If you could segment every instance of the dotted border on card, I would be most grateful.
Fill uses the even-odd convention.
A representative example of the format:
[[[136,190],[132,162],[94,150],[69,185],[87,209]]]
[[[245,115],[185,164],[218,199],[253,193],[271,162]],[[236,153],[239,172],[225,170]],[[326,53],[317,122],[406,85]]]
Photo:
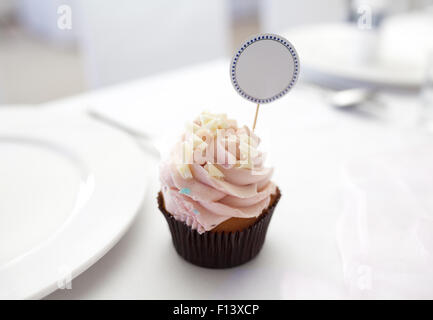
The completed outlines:
[[[291,43],[285,38],[275,34],[259,34],[252,37],[248,40],[243,43],[243,44],[237,51],[233,57],[230,66],[230,75],[231,81],[235,89],[241,96],[250,101],[261,104],[269,103],[284,96],[295,84],[298,78],[300,66],[299,65],[299,59],[296,51]],[[288,86],[283,90],[277,94],[269,98],[265,99],[260,99],[252,96],[244,92],[241,88],[237,82],[236,75],[236,66],[239,58],[244,51],[248,47],[255,42],[263,40],[270,40],[278,42],[285,46],[289,51],[293,59],[295,66],[293,76]]]

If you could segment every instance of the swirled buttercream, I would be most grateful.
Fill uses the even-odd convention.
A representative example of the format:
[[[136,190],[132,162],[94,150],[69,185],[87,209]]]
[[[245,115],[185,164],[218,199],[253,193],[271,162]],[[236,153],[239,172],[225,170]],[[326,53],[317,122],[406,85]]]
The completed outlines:
[[[160,177],[165,207],[177,220],[184,221],[187,225],[201,233],[211,230],[221,223],[231,218],[248,218],[257,217],[269,206],[271,197],[277,191],[274,183],[270,181],[274,169],[264,167],[264,154],[258,150],[260,139],[246,126],[238,127],[236,121],[227,118],[226,114],[214,114],[203,112],[193,123],[189,125],[179,142],[175,145],[169,158],[161,163],[160,170]]]

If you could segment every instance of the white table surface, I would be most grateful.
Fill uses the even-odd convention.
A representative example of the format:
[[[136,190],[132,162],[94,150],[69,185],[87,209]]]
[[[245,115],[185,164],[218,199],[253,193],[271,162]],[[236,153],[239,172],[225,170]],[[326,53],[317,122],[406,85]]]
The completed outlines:
[[[337,112],[326,105],[320,92],[301,81],[287,96],[271,105],[262,106],[256,131],[267,141],[271,163],[276,168],[274,179],[282,191],[283,196],[276,210],[262,251],[256,259],[242,266],[226,270],[210,270],[197,267],[182,260],[175,252],[165,220],[157,208],[156,196],[159,189],[157,159],[149,193],[144,198],[143,207],[131,228],[115,247],[94,265],[72,281],[72,290],[59,290],[50,295],[47,299],[112,299],[216,299],[351,298],[345,290],[341,264],[335,238],[336,220],[340,213],[339,202],[339,173],[344,162],[352,157],[373,155],[377,153],[402,148],[408,145],[428,143],[429,137],[409,128],[389,129],[379,122],[368,120]],[[181,131],[186,120],[192,120],[203,108],[217,113],[225,111],[241,123],[251,125],[256,107],[241,98],[231,87],[228,74],[229,61],[217,61],[210,63],[120,85],[46,104],[45,107],[62,112],[84,112],[88,106],[106,107],[109,113],[117,112],[134,127],[147,129],[162,144],[173,144],[166,139]]]

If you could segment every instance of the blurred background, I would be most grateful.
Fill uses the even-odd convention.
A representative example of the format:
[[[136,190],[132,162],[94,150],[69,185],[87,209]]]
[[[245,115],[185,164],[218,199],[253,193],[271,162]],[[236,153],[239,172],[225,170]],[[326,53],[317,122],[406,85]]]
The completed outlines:
[[[1,0],[0,5],[0,104],[37,104],[101,87],[174,69],[222,57],[230,57],[235,47],[249,35],[259,32],[272,32],[286,34],[300,51],[305,73],[303,80],[338,89],[370,85],[418,90],[428,81],[427,69],[433,69],[431,44],[433,40],[432,0],[374,0],[366,1],[332,0],[326,1],[312,0],[296,1],[274,0],[238,0],[208,1],[192,0],[175,2],[167,0],[149,1],[129,0],[121,3],[113,0]]]

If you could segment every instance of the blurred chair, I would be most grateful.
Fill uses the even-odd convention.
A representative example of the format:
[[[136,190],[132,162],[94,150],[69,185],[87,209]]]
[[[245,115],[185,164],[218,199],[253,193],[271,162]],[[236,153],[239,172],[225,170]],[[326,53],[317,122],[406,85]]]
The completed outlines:
[[[284,32],[289,28],[301,25],[323,23],[343,21],[347,19],[348,15],[349,4],[347,0],[331,0],[327,1],[313,0],[294,1],[282,0],[262,0],[259,15],[262,32]]]
[[[228,29],[229,25],[229,18],[226,1],[213,0],[209,1],[197,0],[176,1],[168,0],[149,1],[131,0],[124,2],[113,0],[76,0],[76,14],[79,19],[78,43],[80,45],[89,81],[90,87],[99,87],[171,69],[220,57],[226,54],[229,41]]]

